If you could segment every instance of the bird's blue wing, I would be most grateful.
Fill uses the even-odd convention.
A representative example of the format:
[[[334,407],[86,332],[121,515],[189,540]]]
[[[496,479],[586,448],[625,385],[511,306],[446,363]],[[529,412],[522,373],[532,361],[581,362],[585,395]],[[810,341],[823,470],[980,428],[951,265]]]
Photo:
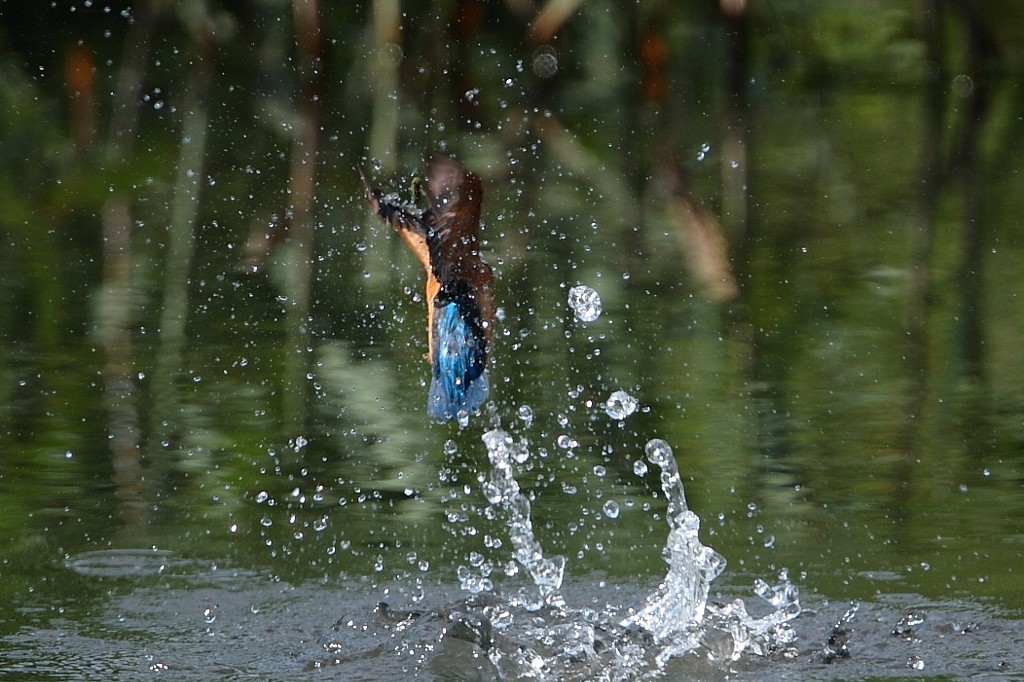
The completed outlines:
[[[478,410],[489,395],[489,384],[486,368],[486,344],[479,325],[477,313],[472,305],[459,305],[454,301],[443,304],[435,304],[433,326],[433,358],[432,379],[428,397],[427,412],[431,418],[444,420],[457,418],[461,410],[469,414]]]

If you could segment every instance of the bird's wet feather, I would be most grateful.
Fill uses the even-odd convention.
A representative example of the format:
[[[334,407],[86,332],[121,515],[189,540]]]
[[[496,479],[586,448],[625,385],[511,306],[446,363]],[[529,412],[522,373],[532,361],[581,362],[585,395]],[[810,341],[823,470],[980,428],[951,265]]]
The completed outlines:
[[[483,192],[480,179],[452,158],[438,155],[428,160],[426,196],[430,206],[424,209],[391,201],[378,190],[371,188],[360,172],[369,202],[379,217],[395,229],[425,267],[428,338],[428,356],[433,369],[428,399],[428,416],[439,419],[455,419],[479,409],[488,396],[489,384],[486,368],[489,346],[493,334],[494,296],[492,270],[479,255],[479,225]]]

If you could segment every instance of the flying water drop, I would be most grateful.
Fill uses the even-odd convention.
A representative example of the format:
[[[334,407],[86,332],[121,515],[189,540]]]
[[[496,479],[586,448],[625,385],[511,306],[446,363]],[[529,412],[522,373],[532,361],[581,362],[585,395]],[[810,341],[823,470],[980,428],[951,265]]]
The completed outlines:
[[[621,390],[614,391],[606,402],[605,409],[609,417],[618,420],[622,420],[634,413],[639,405],[639,401],[634,397],[625,391]]]
[[[575,317],[577,321],[589,323],[597,320],[600,316],[602,312],[602,306],[599,294],[593,289],[584,285],[578,285],[570,289],[568,297],[568,304],[573,309]]]

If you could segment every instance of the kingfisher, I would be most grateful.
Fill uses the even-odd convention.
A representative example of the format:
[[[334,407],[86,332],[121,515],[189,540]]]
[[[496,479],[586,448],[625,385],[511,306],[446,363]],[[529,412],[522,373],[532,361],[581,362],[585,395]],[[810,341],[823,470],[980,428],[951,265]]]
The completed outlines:
[[[425,269],[428,349],[426,356],[431,366],[432,374],[427,403],[428,417],[440,420],[457,420],[462,423],[482,406],[489,394],[487,358],[494,327],[494,282],[492,270],[479,254],[480,218],[483,192],[480,178],[453,158],[437,154],[428,159],[426,169],[425,208],[397,202],[369,185],[360,168],[359,173],[369,202],[376,214],[399,234]],[[417,183],[414,187],[417,196],[421,186]]]

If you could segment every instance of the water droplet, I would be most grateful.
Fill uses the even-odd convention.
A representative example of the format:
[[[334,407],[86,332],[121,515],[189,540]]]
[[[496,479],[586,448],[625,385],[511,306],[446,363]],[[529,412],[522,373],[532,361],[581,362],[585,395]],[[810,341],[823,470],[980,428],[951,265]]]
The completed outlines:
[[[618,517],[620,513],[620,508],[617,502],[613,500],[609,500],[604,503],[602,510],[605,516],[611,519],[619,518]]]
[[[637,459],[633,464],[633,471],[636,476],[641,477],[645,476],[648,472],[648,468],[645,462],[641,459]]]
[[[532,407],[525,404],[518,407],[517,414],[518,418],[524,422],[527,427],[531,427],[534,414]]]
[[[520,441],[512,446],[510,450],[510,455],[513,460],[519,464],[525,464],[529,458],[529,450],[525,441]]]
[[[609,417],[618,420],[624,419],[635,412],[639,404],[638,400],[623,390],[617,390],[611,394],[606,403],[605,410]]]
[[[536,75],[543,79],[551,78],[557,74],[559,66],[557,56],[554,51],[550,46],[541,46],[535,53],[533,59],[533,69]]]
[[[673,452],[671,447],[667,442],[662,439],[652,439],[645,445],[645,452],[650,462],[658,466],[663,466],[672,459]]]
[[[955,95],[962,98],[970,97],[973,93],[974,89],[974,83],[970,76],[963,74],[959,74],[952,79],[952,90]]]
[[[602,312],[602,306],[599,294],[593,289],[584,285],[578,285],[570,289],[568,297],[568,304],[573,310],[577,321],[586,322],[592,322],[598,319]]]
[[[503,499],[503,492],[500,487],[491,482],[486,482],[482,484],[482,489],[485,499],[491,504],[499,504]]]
[[[567,450],[571,449],[578,446],[578,444],[576,441],[566,434],[560,434],[556,440],[556,444],[561,448]]]

